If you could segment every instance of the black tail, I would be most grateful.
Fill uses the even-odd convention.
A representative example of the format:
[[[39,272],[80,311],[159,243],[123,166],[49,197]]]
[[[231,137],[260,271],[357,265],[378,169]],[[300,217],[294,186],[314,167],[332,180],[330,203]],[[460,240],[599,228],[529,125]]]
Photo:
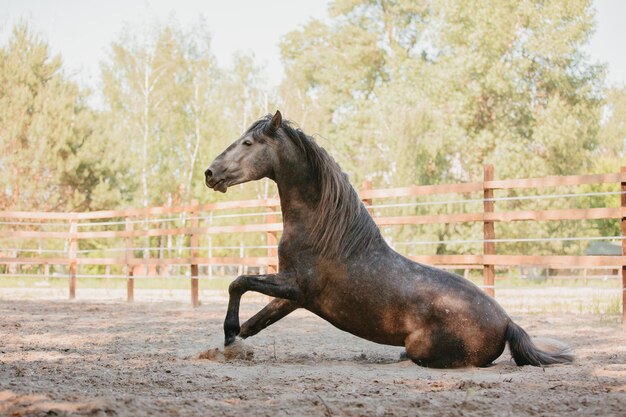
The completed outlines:
[[[537,366],[556,364],[569,363],[574,360],[574,355],[569,347],[561,343],[556,341],[545,343],[548,351],[539,349],[533,342],[528,334],[518,325],[510,320],[506,332],[506,340],[508,341],[510,350],[515,361],[518,366],[528,365]]]

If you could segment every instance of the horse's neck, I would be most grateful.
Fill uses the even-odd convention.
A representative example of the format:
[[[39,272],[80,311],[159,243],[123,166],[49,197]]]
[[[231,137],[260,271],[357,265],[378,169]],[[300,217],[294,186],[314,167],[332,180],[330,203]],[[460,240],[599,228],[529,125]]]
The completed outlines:
[[[360,205],[358,212],[351,213],[357,226],[347,231],[332,222],[346,221],[339,216],[320,211],[319,204],[323,204],[320,197],[320,186],[314,182],[297,177],[292,177],[285,181],[277,181],[283,217],[283,233],[280,244],[283,249],[287,248],[284,253],[306,253],[312,249],[314,254],[325,256],[334,253],[333,257],[338,258],[344,249],[340,246],[334,247],[334,244],[340,245],[339,241],[343,241],[348,232],[348,240],[355,243],[354,247],[360,247],[360,252],[384,244],[380,238],[380,232],[365,209]],[[351,246],[347,249],[351,252],[355,250]],[[355,198],[355,196],[345,196],[345,198]],[[326,248],[330,248],[328,253],[324,253]],[[351,221],[351,227],[356,224]]]
[[[299,184],[295,182],[291,182],[287,184],[278,184],[279,195],[283,220],[283,222],[286,226],[290,226],[295,223],[305,226],[313,222],[315,214],[316,203],[319,198],[318,193],[310,185],[304,184]]]
[[[274,172],[279,192],[283,217],[283,235],[281,239],[281,247],[285,248],[286,243],[297,252],[313,249],[313,253],[326,257],[342,258],[358,250],[362,251],[370,247],[380,237],[380,233],[348,182],[337,166],[316,165],[320,171],[313,171],[307,160],[285,158]],[[321,164],[327,163],[334,164],[330,159],[322,159]]]

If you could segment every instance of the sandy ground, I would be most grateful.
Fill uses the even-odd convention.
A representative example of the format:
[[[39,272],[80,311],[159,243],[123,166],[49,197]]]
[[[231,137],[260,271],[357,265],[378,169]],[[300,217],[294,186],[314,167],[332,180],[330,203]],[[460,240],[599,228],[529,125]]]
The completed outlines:
[[[543,368],[514,366],[507,352],[492,367],[449,371],[420,368],[410,362],[397,362],[401,348],[373,344],[340,331],[308,312],[298,311],[245,342],[255,355],[249,360],[216,361],[189,358],[208,348],[220,346],[222,320],[226,307],[224,301],[206,302],[196,310],[183,303],[170,302],[126,304],[122,302],[84,301],[0,301],[0,416],[42,415],[137,416],[157,415],[176,416],[220,415],[255,416],[491,416],[525,415],[540,416],[626,416],[626,335],[616,316],[558,315],[521,314],[513,317],[533,335],[555,337],[572,345],[578,357],[576,364]],[[258,298],[245,300],[241,318],[248,317],[262,306]]]

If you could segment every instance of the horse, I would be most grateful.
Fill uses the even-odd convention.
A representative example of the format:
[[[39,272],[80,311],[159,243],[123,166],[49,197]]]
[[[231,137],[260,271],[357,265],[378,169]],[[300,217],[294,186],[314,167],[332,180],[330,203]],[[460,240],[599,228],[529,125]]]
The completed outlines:
[[[254,335],[299,308],[307,309],[342,330],[376,343],[405,347],[404,356],[421,366],[439,368],[486,367],[501,355],[507,342],[516,364],[539,366],[572,362],[574,357],[568,347],[557,340],[539,349],[523,329],[513,321],[496,301],[471,282],[455,274],[410,260],[395,251],[385,242],[380,231],[345,174],[331,156],[310,137],[276,111],[256,121],[215,159],[205,171],[205,185],[223,194],[231,186],[268,177],[277,184],[283,220],[283,231],[278,248],[279,272],[274,274],[240,275],[228,287],[229,299],[224,325],[225,346]],[[240,326],[239,315],[240,299],[248,290],[274,297],[266,306]]]

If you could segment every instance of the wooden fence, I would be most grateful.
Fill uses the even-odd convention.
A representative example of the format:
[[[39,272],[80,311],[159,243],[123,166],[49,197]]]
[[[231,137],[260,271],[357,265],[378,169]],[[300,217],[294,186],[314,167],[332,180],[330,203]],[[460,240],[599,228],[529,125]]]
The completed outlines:
[[[495,180],[493,166],[487,165],[484,170],[484,180],[479,182],[382,189],[372,189],[370,182],[365,184],[359,194],[366,205],[370,206],[376,223],[383,228],[404,225],[483,223],[483,252],[469,255],[419,255],[409,256],[415,261],[450,268],[483,268],[483,289],[494,296],[495,267],[530,265],[547,268],[589,268],[600,267],[621,269],[623,318],[626,324],[626,254],[626,180],[626,167],[617,173],[502,180]],[[38,265],[48,271],[51,266],[66,266],[69,280],[69,298],[76,298],[78,268],[86,266],[118,266],[124,269],[127,281],[127,299],[132,302],[134,295],[134,278],[141,272],[157,266],[185,265],[190,267],[191,299],[194,306],[198,304],[198,291],[199,267],[209,265],[243,265],[278,270],[276,244],[283,225],[279,219],[279,200],[275,198],[253,200],[221,202],[174,207],[159,207],[77,213],[41,212],[0,212],[4,227],[0,232],[0,239],[11,241],[28,240],[40,242],[40,248],[28,250],[37,256],[24,256],[18,251],[0,250],[0,265]],[[621,223],[622,256],[514,255],[496,254],[495,223],[504,222],[582,220],[593,220],[610,219]],[[500,190],[518,191],[532,189],[574,187],[612,183],[619,190],[611,193],[620,195],[620,206],[570,209],[495,211],[499,198],[494,197],[494,192]],[[378,202],[401,198],[415,198],[447,194],[466,196],[479,194],[483,210],[475,212],[391,216],[375,214]],[[200,256],[199,239],[224,234],[259,234],[264,236],[265,245],[257,246],[265,252],[260,256]],[[149,252],[144,250],[143,256],[134,256],[140,249],[133,247],[136,240],[170,236],[184,241],[184,251],[178,250],[178,256],[148,256]],[[217,214],[245,209],[256,209],[255,215],[262,222],[230,225],[215,224],[211,221]],[[107,242],[123,242],[123,247],[117,249],[124,255],[102,257],[82,256],[83,242],[111,247]],[[168,227],[163,221],[150,222],[157,216],[175,216],[183,227]],[[53,241],[64,242],[64,249],[45,251],[41,242]],[[61,230],[41,230],[45,226],[54,227]],[[82,230],[102,227],[115,230]],[[43,256],[47,253],[61,254],[61,256]]]

